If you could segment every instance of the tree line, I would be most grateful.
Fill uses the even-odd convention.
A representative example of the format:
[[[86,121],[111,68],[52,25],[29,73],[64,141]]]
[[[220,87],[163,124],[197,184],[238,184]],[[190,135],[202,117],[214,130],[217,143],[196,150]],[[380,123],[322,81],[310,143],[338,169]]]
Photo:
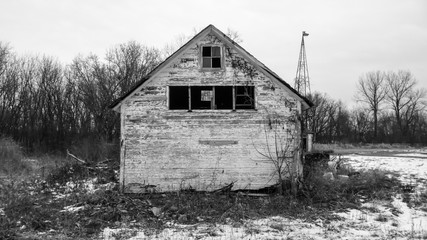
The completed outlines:
[[[64,65],[51,56],[20,56],[7,44],[0,42],[0,137],[11,137],[28,150],[41,152],[54,151],[64,151],[71,146],[93,144],[88,146],[95,146],[100,142],[118,142],[120,127],[119,115],[107,108],[113,101],[126,92],[139,80],[147,74],[167,56],[166,52],[131,41],[111,48],[101,57],[92,54],[87,56],[78,55],[70,64]],[[417,89],[414,76],[409,71],[387,72],[376,71],[363,74],[357,84],[356,99],[359,103],[357,107],[350,109],[342,102],[332,99],[325,94],[316,92],[307,97],[317,106],[310,111],[310,130],[315,133],[316,141],[324,143],[339,142],[357,143],[364,142],[407,143],[427,143],[427,124],[426,105],[424,101],[425,90]],[[170,52],[173,47],[169,46],[166,50]]]
[[[64,65],[54,58],[49,56],[18,55],[9,44],[0,41],[0,137],[12,138],[27,150],[33,152],[65,151],[72,148],[80,152],[84,151],[87,158],[99,159],[99,154],[107,151],[111,144],[117,149],[119,139],[120,123],[120,116],[107,107],[117,98],[126,93],[140,80],[165,59],[195,35],[199,31],[193,28],[193,33],[188,35],[182,34],[161,49],[146,46],[133,41],[117,45],[107,50],[104,56],[99,56],[92,54],[85,56],[79,55],[74,58],[70,64]],[[236,42],[242,42],[238,32],[228,29],[226,34]]]
[[[417,81],[410,71],[400,70],[396,72],[392,71],[374,71],[362,74],[357,83],[355,89],[355,97],[356,105],[350,109],[342,102],[331,99],[327,95],[316,92],[307,97],[316,105],[308,116],[309,122],[309,130],[315,134],[317,142],[329,143],[336,142],[359,143],[392,143],[427,144],[427,131],[426,90],[421,88],[417,88]]]
[[[108,50],[102,59],[96,55],[78,56],[68,65],[64,66],[52,57],[42,56],[20,56],[13,52],[10,46],[0,42],[0,134],[4,137],[11,137],[28,150],[43,152],[57,150],[63,151],[70,146],[86,143],[98,143],[102,141],[111,142],[118,139],[120,129],[119,116],[107,107],[121,95],[128,91],[130,87],[147,74],[161,61],[161,52],[157,49],[147,47],[135,42],[130,42],[118,45]]]

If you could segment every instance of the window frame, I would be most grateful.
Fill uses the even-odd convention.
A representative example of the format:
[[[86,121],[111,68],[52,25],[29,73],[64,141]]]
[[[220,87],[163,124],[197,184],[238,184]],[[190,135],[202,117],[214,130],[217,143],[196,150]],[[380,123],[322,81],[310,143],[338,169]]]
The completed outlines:
[[[223,47],[220,45],[210,44],[200,45],[200,53],[199,57],[200,69],[203,71],[219,71],[224,70],[224,56]],[[216,68],[213,68],[212,65],[212,57],[213,59],[212,52],[212,47],[218,47],[219,49],[220,55],[219,60],[220,58],[220,67]],[[207,57],[204,57],[203,54],[203,48],[206,47],[211,47],[211,56]],[[203,66],[204,62],[204,58],[210,58],[211,63],[211,67],[205,67]]]
[[[234,102],[235,109],[256,109],[255,103],[256,105],[255,96],[255,87],[251,85],[237,85],[239,86],[235,86],[234,92],[235,91],[234,98],[235,104]],[[244,93],[239,93],[238,88],[246,88],[244,87],[249,87],[249,89],[247,89],[251,92],[246,92],[246,90],[244,90]],[[238,103],[238,98],[246,100],[243,102],[245,103]],[[248,99],[244,99],[245,98],[251,98],[252,96],[252,99],[249,99],[249,102],[251,103],[246,103]]]

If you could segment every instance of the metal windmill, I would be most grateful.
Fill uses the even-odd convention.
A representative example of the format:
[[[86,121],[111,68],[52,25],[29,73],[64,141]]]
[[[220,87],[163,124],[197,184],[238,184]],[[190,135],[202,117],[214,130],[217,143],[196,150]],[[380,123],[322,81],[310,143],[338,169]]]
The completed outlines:
[[[301,46],[300,51],[295,81],[295,88],[302,96],[307,97],[311,93],[310,86],[309,74],[307,60],[305,46],[304,37],[310,35],[303,30],[302,35]],[[308,152],[311,152],[313,148],[313,141],[314,135],[311,128],[310,120],[313,116],[313,108],[311,108],[305,111],[304,110],[302,125],[303,138],[305,143],[304,149]]]
[[[299,93],[305,97],[311,92],[310,89],[310,85],[308,67],[305,48],[304,37],[308,36],[309,34],[304,31],[302,32],[302,36],[301,47],[299,57],[298,64],[295,81],[295,85],[294,87]]]

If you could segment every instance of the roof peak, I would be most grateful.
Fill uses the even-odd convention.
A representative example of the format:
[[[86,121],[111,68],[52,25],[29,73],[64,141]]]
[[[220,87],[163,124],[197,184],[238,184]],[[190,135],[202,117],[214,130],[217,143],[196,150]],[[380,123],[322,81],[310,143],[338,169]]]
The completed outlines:
[[[291,93],[301,99],[306,103],[308,108],[312,103],[290,86],[290,85],[253,56],[242,47],[230,38],[223,32],[217,28],[213,24],[209,24],[209,25],[199,32],[192,38],[167,58],[155,68],[145,77],[140,80],[133,88],[110,105],[110,107],[116,110],[120,103],[126,99],[135,92],[142,87],[144,83],[158,74],[159,71],[168,65],[171,61],[182,53],[186,49],[192,44],[197,41],[202,37],[207,35],[211,33],[219,37],[221,41],[233,48],[253,65],[258,68],[258,70],[270,76],[286,87],[284,88],[288,88]]]

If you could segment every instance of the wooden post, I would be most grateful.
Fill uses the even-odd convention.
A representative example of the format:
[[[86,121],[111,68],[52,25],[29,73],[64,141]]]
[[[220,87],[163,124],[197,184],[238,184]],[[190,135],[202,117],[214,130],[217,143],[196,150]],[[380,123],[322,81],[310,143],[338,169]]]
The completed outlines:
[[[233,104],[232,108],[233,110],[231,111],[236,111],[236,88],[233,84],[232,91],[232,106]]]
[[[188,86],[188,102],[189,106],[188,104],[189,107],[188,112],[192,112],[191,99],[191,86]]]

